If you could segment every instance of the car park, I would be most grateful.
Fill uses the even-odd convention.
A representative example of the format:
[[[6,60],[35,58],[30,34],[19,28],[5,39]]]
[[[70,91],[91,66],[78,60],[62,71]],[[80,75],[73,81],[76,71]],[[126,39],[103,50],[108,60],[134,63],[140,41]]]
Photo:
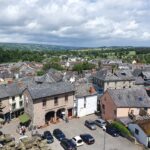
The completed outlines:
[[[95,139],[93,138],[94,137],[89,134],[81,134],[80,136],[83,141],[87,144],[90,145],[95,143]]]
[[[65,134],[59,129],[54,129],[53,131],[53,135],[56,136],[54,137],[60,141],[66,138]]]
[[[78,146],[82,146],[84,143],[80,136],[76,136],[72,138],[72,141],[76,144],[77,148]]]
[[[89,129],[93,130],[96,130],[96,126],[94,121],[89,120],[85,120],[85,127],[86,125]]]
[[[60,143],[62,147],[66,150],[77,150],[76,144],[71,140],[73,139],[63,139],[63,141],[62,139]]]
[[[119,132],[115,127],[111,126],[107,126],[106,128],[106,132],[111,135],[115,137],[118,137],[119,136]]]
[[[49,144],[54,142],[54,139],[51,133],[49,132],[51,131],[44,131],[43,138],[47,140],[47,144],[48,142]]]
[[[104,129],[106,129],[106,125],[107,125],[106,121],[102,119],[96,119],[95,122],[96,125]]]

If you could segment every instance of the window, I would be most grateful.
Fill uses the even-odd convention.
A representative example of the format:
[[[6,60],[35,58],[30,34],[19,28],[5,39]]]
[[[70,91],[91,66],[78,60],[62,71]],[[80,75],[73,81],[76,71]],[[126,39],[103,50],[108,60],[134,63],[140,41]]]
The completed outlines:
[[[12,106],[12,110],[16,109],[16,103],[13,103]]]
[[[65,102],[68,102],[68,95],[65,95]]]
[[[139,130],[135,128],[135,134],[139,135]]]
[[[42,104],[44,108],[46,106],[46,102],[48,101],[45,100],[44,99]]]
[[[145,107],[144,110],[147,111],[149,109]]]
[[[55,97],[54,100],[54,105],[57,106],[58,104],[58,97]]]
[[[20,107],[24,106],[23,105],[23,101],[20,101],[19,104]]]
[[[106,105],[102,104],[102,113],[105,114],[105,106]]]
[[[15,97],[13,95],[12,100],[13,101],[15,101]]]
[[[114,110],[114,114],[116,117],[117,112],[118,111]]]
[[[19,99],[22,99],[22,95],[18,96],[21,98]]]
[[[84,108],[86,108],[86,98],[84,96]]]

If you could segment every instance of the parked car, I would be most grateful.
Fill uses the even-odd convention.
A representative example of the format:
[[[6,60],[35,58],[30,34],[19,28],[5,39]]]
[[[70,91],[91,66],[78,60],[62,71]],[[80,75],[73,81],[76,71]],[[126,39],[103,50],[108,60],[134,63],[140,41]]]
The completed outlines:
[[[76,145],[78,148],[78,146],[82,146],[84,143],[80,136],[75,136],[77,137],[73,137],[72,140]]]
[[[54,129],[53,131],[53,135],[56,136],[54,137],[60,141],[66,138],[65,134],[59,129]]]
[[[119,132],[115,127],[111,126],[107,126],[106,128],[106,132],[111,135],[115,137],[118,137],[120,133]]]
[[[44,131],[43,138],[47,140],[47,144],[48,142],[49,144],[54,142],[54,139],[50,131]]]
[[[31,130],[31,135],[34,136],[41,137],[42,139],[42,135],[37,131],[39,130]]]
[[[85,143],[91,145],[89,144],[94,144],[95,143],[95,139],[89,134],[81,134],[80,136],[81,138]]]
[[[104,129],[106,129],[106,125],[107,125],[106,121],[102,119],[96,119],[95,122],[96,125]]]
[[[85,122],[85,126],[89,127],[88,128],[92,130],[96,130],[96,126],[94,122],[95,121],[87,120]]]
[[[26,135],[22,136],[19,138],[19,142],[20,140],[21,142],[25,139],[28,139],[28,136]]]
[[[62,147],[66,150],[77,150],[76,144],[71,140],[73,139],[63,139],[63,141],[62,139],[60,143]]]
[[[0,131],[0,136],[4,134],[2,133],[4,132]]]

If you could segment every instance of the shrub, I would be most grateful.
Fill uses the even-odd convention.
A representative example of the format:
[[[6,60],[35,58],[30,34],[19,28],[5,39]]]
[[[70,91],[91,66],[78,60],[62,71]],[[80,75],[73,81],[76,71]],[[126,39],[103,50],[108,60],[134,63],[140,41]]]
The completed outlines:
[[[122,135],[127,136],[131,136],[131,134],[129,130],[121,123],[116,121],[115,120],[112,124],[112,126],[116,128],[117,130],[118,128],[118,130]]]

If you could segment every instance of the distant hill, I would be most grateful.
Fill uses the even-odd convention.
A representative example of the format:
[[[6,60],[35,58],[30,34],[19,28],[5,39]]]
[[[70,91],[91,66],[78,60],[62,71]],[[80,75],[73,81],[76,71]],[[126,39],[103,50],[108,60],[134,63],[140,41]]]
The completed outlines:
[[[150,50],[150,47],[141,47],[125,46],[110,46],[106,47],[108,46],[94,47],[81,47],[65,46],[54,45],[42,44],[37,44],[21,43],[0,43],[0,49],[1,47],[5,50],[25,50],[38,51],[42,51],[59,50],[86,50],[84,51],[89,50],[121,50],[119,49],[128,50],[132,49],[135,50]]]
[[[73,50],[86,49],[82,47],[83,48],[79,47],[63,46],[50,45],[46,44],[36,44],[20,43],[0,43],[0,47],[2,47],[6,50],[17,50],[15,49],[22,50],[32,50],[37,51],[46,50],[44,51],[53,50]]]

